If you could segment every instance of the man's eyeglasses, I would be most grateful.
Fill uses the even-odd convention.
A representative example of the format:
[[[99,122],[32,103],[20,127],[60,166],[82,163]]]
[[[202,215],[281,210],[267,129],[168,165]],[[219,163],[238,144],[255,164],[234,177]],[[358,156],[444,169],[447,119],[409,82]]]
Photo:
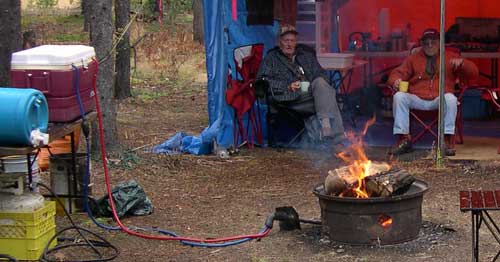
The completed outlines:
[[[437,39],[425,39],[427,40],[422,40],[421,43],[422,46],[432,46],[437,45],[439,44],[439,40]]]

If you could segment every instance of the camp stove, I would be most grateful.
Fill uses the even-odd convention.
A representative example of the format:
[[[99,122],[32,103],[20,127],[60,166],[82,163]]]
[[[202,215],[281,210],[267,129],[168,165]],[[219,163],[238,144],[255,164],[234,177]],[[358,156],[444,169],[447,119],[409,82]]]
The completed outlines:
[[[429,186],[424,181],[416,180],[404,194],[385,197],[376,197],[362,198],[333,196],[325,194],[323,184],[315,187],[313,193],[318,197],[321,210],[321,220],[323,227],[323,232],[329,235],[331,240],[341,243],[355,245],[384,245],[402,243],[417,238],[420,230],[422,219],[421,206],[424,192],[428,190]]]

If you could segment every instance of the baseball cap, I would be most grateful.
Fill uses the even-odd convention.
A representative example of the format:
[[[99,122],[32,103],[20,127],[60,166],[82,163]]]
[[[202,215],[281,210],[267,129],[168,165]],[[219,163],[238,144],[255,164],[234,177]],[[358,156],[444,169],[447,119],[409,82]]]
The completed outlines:
[[[280,37],[286,34],[291,33],[297,35],[298,33],[293,25],[287,24],[285,24],[281,26],[280,31]]]
[[[432,39],[439,39],[440,37],[440,35],[438,31],[437,30],[432,28],[427,28],[429,29],[424,30],[421,37],[421,40]]]

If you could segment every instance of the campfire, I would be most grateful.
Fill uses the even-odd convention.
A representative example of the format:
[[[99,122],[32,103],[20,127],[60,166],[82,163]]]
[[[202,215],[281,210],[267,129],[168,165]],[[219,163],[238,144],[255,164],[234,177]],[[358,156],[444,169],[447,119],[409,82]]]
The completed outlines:
[[[323,184],[316,186],[313,192],[318,198],[321,211],[321,218],[324,232],[334,241],[341,243],[360,245],[383,245],[400,243],[414,239],[418,236],[422,221],[421,206],[424,192],[428,190],[428,185],[424,182],[416,179],[406,171],[392,167],[388,163],[372,161],[366,156],[361,138],[350,134],[349,139],[354,143],[349,149],[337,155],[347,164],[330,171]],[[376,120],[372,118],[363,129],[362,136],[366,133],[367,128]]]
[[[351,132],[347,138],[353,142],[352,146],[345,151],[336,155],[343,160],[347,165],[328,172],[328,176],[326,177],[324,187],[327,194],[336,196],[345,197],[365,198],[374,197],[386,197],[399,194],[406,192],[415,180],[409,173],[404,170],[394,169],[387,163],[383,162],[372,162],[366,155],[363,146],[362,137],[356,136]],[[369,126],[375,122],[375,118],[371,118],[366,124],[362,134],[364,136]]]

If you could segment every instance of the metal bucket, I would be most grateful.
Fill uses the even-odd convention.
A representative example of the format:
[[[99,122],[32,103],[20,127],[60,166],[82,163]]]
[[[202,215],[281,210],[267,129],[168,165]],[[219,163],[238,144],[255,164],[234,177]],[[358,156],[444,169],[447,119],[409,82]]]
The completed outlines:
[[[428,190],[429,186],[424,182],[420,180],[416,180],[405,194],[390,197],[360,198],[329,196],[324,193],[323,185],[317,186],[313,192],[319,199],[323,229],[329,236],[331,240],[342,243],[356,245],[380,245],[395,244],[405,242],[417,238],[420,230],[422,219],[421,206],[424,192]]]
[[[79,153],[75,154],[75,173],[72,166],[73,160],[71,152],[64,154],[57,154],[50,156],[50,178],[52,190],[58,195],[60,195],[66,209],[71,213],[84,211],[84,201],[83,197],[84,189],[84,183],[87,170],[86,155],[85,153]],[[91,195],[91,187],[89,186],[88,194]]]

